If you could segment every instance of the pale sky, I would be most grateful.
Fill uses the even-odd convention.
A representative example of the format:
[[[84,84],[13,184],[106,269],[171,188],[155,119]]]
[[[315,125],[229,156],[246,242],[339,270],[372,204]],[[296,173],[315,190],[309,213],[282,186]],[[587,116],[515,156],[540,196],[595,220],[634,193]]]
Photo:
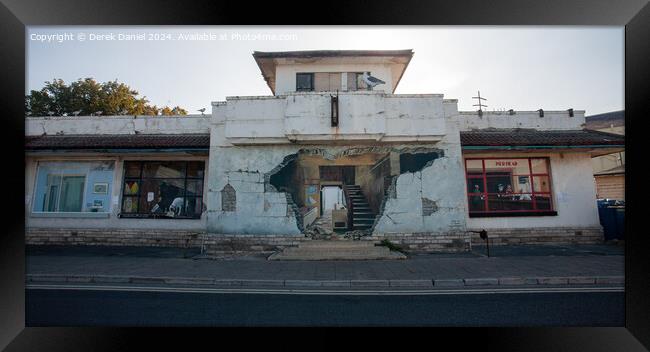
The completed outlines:
[[[569,108],[584,110],[589,115],[624,109],[624,27],[566,26],[511,27],[495,26],[325,27],[256,27],[182,26],[174,27],[122,26],[89,27],[29,26],[27,32],[27,64],[26,90],[37,90],[53,78],[61,78],[68,84],[81,78],[91,77],[101,82],[117,79],[148,98],[151,104],[183,107],[192,113],[201,108],[211,111],[210,102],[225,100],[226,96],[249,95],[272,95],[251,54],[255,51],[322,50],[351,49],[366,50],[413,49],[414,55],[395,93],[440,93],[450,99],[458,99],[459,110],[475,110],[473,97],[480,90],[481,96],[488,99],[486,111],[507,109],[524,110],[565,110]],[[89,40],[92,35],[113,33],[115,40]],[[126,40],[118,34],[144,34],[144,40]],[[211,33],[203,41],[180,36]],[[79,34],[85,35],[85,40],[80,40]]]

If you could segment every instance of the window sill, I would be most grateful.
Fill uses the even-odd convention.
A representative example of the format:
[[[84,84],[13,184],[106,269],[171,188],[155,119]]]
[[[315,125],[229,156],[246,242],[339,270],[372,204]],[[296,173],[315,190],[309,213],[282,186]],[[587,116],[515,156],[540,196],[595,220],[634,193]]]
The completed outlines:
[[[163,215],[157,215],[135,214],[119,214],[118,217],[122,219],[144,219],[171,220],[201,220],[201,218],[199,217],[171,217]]]
[[[496,212],[474,213],[470,213],[469,216],[471,218],[475,218],[498,217],[527,217],[548,216],[557,216],[557,211],[538,211],[532,212],[534,211],[518,212],[500,212],[494,211]]]
[[[31,215],[32,218],[109,218],[111,213],[107,212],[32,212]]]

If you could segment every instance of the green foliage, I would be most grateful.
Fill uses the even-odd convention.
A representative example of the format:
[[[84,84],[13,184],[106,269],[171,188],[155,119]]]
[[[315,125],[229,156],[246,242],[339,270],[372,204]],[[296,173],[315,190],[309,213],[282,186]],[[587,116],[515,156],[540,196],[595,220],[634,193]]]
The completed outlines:
[[[100,83],[91,78],[85,78],[67,85],[60,79],[55,79],[50,82],[45,82],[45,86],[40,90],[32,90],[25,98],[25,112],[27,116],[54,116],[91,115],[187,115],[187,111],[179,106],[172,108],[166,106],[159,109],[156,105],[149,105],[146,97],[138,97],[139,93],[123,83],[112,81]]]

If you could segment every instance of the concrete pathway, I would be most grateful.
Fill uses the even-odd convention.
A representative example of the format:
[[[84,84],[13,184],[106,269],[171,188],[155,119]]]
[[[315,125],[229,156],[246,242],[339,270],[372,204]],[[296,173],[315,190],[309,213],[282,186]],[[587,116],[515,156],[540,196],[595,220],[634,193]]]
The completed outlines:
[[[395,261],[384,260],[358,261],[266,261],[266,255],[233,256],[220,259],[198,259],[193,250],[137,248],[48,247],[28,248],[26,260],[27,282],[69,281],[78,282],[96,282],[113,277],[118,282],[132,282],[154,278],[158,283],[221,283],[226,285],[265,284],[276,286],[302,285],[307,286],[325,286],[328,281],[334,286],[374,285],[379,286],[408,285],[417,286],[445,285],[452,286],[487,285],[576,284],[595,284],[600,283],[623,284],[624,257],[608,246],[592,246],[587,250],[575,245],[568,254],[566,247],[553,251],[549,248],[540,248],[542,255],[535,255],[535,250],[528,249],[519,257],[511,247],[509,255],[488,258],[479,253],[410,255],[407,260]]]

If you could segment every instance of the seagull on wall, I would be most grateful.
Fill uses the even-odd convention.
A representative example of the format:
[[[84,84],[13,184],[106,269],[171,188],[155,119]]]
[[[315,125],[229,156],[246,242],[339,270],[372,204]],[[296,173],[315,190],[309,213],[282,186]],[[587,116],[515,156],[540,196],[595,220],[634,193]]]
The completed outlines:
[[[380,84],[385,84],[385,82],[375,77],[371,76],[369,72],[363,72],[363,78],[362,76],[363,81],[368,85],[369,90]]]
[[[200,108],[202,109],[198,109],[197,111],[201,112],[202,115],[204,115],[204,112],[207,110],[204,108]]]

